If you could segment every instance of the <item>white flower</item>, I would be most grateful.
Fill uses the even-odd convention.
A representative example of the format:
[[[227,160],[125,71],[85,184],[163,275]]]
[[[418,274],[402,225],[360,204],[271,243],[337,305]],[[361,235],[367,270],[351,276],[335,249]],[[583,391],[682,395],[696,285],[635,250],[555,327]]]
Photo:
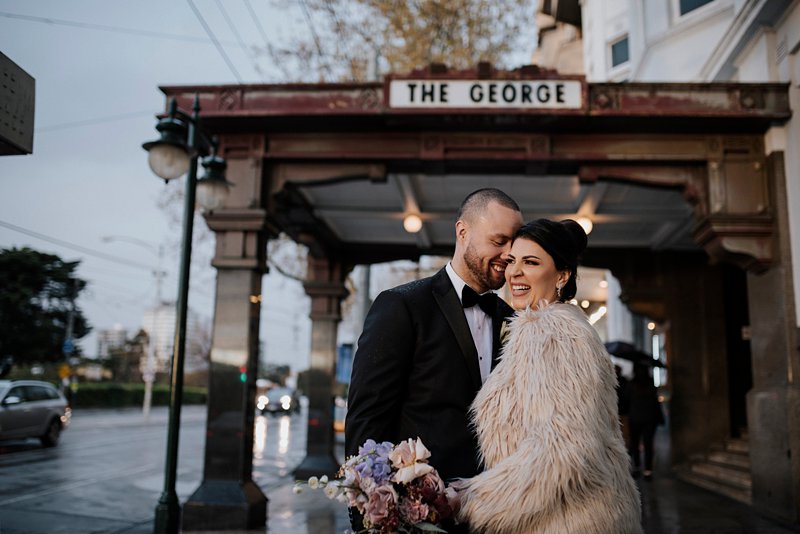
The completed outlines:
[[[298,484],[296,484],[293,488],[292,490],[294,494],[298,494],[302,493],[302,487]]]
[[[326,487],[327,483],[328,485],[329,480],[327,475],[323,475],[319,480],[320,487]]]
[[[336,499],[339,494],[339,489],[336,485],[332,484],[327,486],[326,486],[324,490],[325,495],[330,499]]]
[[[421,440],[417,437],[416,443],[412,438],[402,442],[395,447],[390,454],[389,457],[394,467],[399,470],[392,476],[392,481],[403,484],[410,482],[418,477],[423,476],[433,471],[433,467],[426,462],[431,455],[430,451],[425,447]]]
[[[308,478],[308,486],[312,489],[316,489],[320,488],[319,479],[315,476]]]

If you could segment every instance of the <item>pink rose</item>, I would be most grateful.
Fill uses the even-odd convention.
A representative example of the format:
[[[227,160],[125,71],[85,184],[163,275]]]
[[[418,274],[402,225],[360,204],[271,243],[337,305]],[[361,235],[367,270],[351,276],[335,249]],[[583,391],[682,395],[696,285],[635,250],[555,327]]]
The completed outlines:
[[[406,484],[433,471],[433,467],[428,464],[427,460],[431,455],[430,451],[424,446],[421,440],[418,437],[416,441],[409,439],[398,444],[388,456],[397,472],[392,477],[392,481],[402,484]]]
[[[429,514],[429,507],[421,502],[407,498],[400,506],[400,512],[407,521],[412,524],[416,524],[426,520]]]
[[[436,494],[444,493],[445,488],[444,483],[435,471],[433,471],[420,478],[418,484],[423,495],[427,498],[434,498]]]
[[[385,485],[376,487],[370,496],[366,508],[366,514],[369,521],[373,526],[377,525],[389,515],[390,508],[397,503],[398,495],[390,483]]]

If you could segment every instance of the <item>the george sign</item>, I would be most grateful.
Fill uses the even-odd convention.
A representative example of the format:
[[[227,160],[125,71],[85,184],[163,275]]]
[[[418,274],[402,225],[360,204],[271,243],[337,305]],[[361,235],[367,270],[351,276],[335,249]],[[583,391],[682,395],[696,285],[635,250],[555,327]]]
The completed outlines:
[[[490,108],[549,109],[581,109],[583,104],[583,94],[581,81],[576,80],[391,80],[389,88],[389,108]]]

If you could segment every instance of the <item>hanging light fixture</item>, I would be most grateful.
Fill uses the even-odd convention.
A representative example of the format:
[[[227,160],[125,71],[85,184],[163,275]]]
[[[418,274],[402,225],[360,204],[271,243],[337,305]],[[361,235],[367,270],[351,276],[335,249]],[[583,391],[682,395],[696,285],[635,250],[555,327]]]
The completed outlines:
[[[406,214],[403,220],[403,226],[405,230],[409,233],[418,233],[422,228],[423,223],[421,218],[418,214],[410,213]]]

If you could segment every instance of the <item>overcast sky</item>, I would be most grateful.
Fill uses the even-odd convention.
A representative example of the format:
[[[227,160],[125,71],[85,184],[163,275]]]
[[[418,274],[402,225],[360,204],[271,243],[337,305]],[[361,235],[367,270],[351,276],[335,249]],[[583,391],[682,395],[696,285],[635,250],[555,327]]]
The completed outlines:
[[[285,41],[287,31],[308,31],[301,14],[286,14],[266,0],[172,0],[111,1],[107,0],[0,0],[0,50],[36,79],[34,154],[0,157],[0,248],[27,246],[82,263],[78,274],[90,284],[78,303],[96,330],[121,324],[133,332],[141,326],[143,310],[155,301],[155,285],[150,271],[157,265],[157,256],[143,246],[120,240],[104,243],[103,236],[123,236],[166,247],[164,298],[176,299],[180,227],[156,205],[169,188],[183,188],[183,182],[166,185],[149,171],[141,144],[156,137],[154,115],[165,107],[159,85],[278,82],[284,80],[266,57],[249,53],[250,47],[264,48]],[[307,303],[300,285],[270,274],[265,281],[261,331],[269,362],[290,363],[298,370],[307,367],[308,337]],[[213,312],[214,270],[209,266],[211,243],[197,244],[189,305],[197,314],[210,319]],[[96,354],[96,340],[92,334],[80,342],[86,355]],[[230,66],[207,35],[201,17],[228,55]]]

